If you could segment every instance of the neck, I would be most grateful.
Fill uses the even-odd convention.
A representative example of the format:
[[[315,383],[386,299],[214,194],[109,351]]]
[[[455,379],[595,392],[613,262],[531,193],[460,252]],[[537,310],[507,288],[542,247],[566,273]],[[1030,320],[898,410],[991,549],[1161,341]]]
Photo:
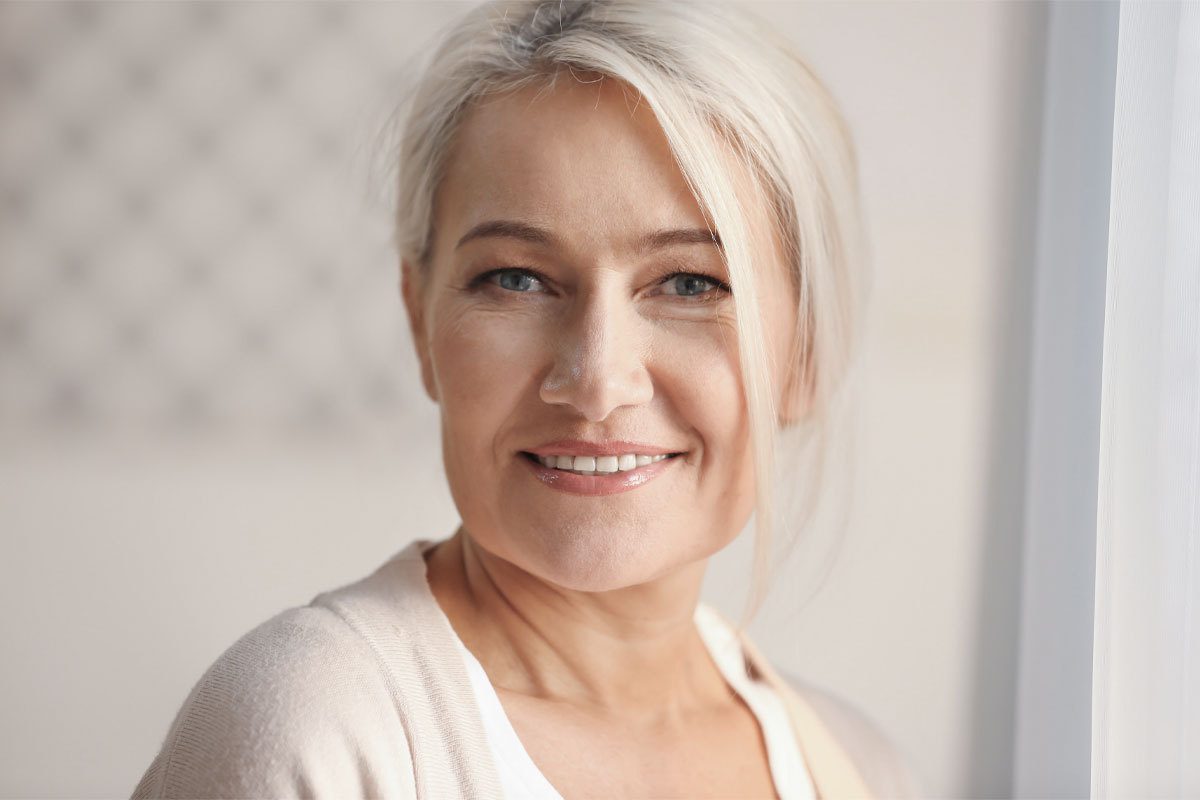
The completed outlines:
[[[693,618],[706,562],[696,562],[648,583],[606,592],[578,592],[549,583],[484,550],[462,528],[427,555],[429,582],[435,596],[460,638],[479,660],[498,691],[507,691],[605,712],[619,713],[624,717],[677,717],[694,708],[727,700],[729,692],[697,632]]]

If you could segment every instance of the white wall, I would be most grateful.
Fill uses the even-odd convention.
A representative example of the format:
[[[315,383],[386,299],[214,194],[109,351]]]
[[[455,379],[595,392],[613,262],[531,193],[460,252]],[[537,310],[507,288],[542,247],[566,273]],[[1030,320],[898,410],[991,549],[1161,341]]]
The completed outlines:
[[[457,7],[441,3],[412,5],[204,7],[0,5],[0,63],[11,77],[0,126],[0,452],[1,603],[0,796],[123,795],[131,791],[193,681],[234,638],[275,612],[365,573],[415,536],[444,537],[456,520],[438,463],[436,410],[422,398],[407,348],[383,212],[362,200],[363,147],[408,53]],[[931,794],[1003,797],[1010,784],[1020,504],[1030,233],[1043,12],[1040,6],[1002,3],[760,4],[753,6],[791,33],[844,104],[858,138],[877,276],[854,512],[835,570],[816,599],[798,611],[804,581],[780,584],[754,635],[785,670],[826,685],[867,711],[907,751]],[[707,599],[735,613],[741,608],[748,540],[714,561]],[[249,232],[242,223],[265,196],[271,206]]]

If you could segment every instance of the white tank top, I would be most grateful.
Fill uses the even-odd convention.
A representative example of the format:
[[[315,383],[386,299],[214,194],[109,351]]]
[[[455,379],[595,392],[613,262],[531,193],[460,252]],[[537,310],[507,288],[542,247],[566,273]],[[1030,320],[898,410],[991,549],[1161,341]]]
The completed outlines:
[[[772,778],[780,800],[815,800],[815,792],[785,706],[773,688],[764,682],[752,680],[746,673],[741,647],[735,633],[702,602],[697,607],[694,618],[701,637],[725,679],[752,711],[764,735]],[[533,762],[510,723],[497,694],[481,664],[456,635],[455,639],[464,657],[488,740],[506,797],[510,800],[563,800],[559,793]]]

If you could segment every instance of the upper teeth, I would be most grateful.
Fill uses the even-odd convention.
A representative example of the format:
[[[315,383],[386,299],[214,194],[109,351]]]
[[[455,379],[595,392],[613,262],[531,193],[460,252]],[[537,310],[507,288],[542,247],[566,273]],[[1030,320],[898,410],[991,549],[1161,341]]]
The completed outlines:
[[[588,475],[614,473],[620,471],[627,471],[668,458],[666,454],[655,455],[626,454],[618,456],[576,456],[562,455],[537,457],[543,466],[563,470],[569,470]]]

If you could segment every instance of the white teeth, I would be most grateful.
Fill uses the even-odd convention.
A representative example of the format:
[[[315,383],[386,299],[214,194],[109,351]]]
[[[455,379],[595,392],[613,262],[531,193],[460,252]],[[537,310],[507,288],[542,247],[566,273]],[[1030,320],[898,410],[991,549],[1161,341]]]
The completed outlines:
[[[537,460],[545,467],[575,472],[586,475],[607,475],[636,469],[669,457],[665,454],[653,455],[623,454],[597,457],[560,455],[554,456],[539,456]]]
[[[619,461],[617,456],[601,456],[596,459],[596,472],[603,474],[608,474],[618,472],[618,465]]]

